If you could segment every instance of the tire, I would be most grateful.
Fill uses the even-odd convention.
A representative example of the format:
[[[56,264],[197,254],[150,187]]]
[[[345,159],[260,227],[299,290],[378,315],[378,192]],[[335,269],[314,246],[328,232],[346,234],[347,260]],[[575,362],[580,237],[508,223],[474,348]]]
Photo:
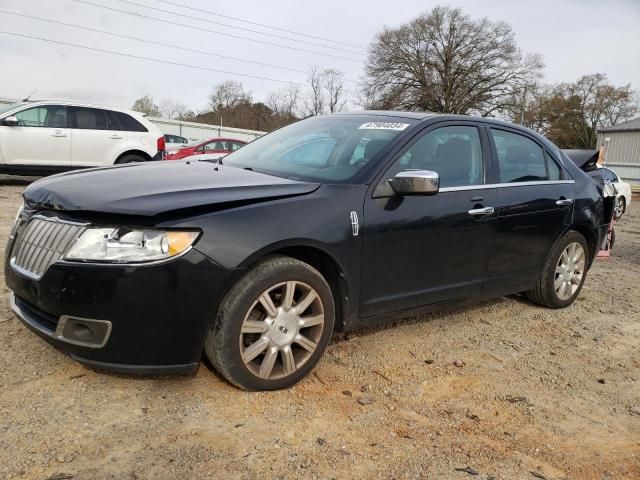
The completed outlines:
[[[335,320],[335,311],[333,295],[328,283],[316,269],[307,264],[292,258],[283,256],[267,257],[241,278],[226,295],[211,325],[205,341],[204,351],[215,369],[232,384],[243,389],[253,391],[282,389],[292,386],[306,376],[318,362],[331,337]],[[307,305],[309,298],[314,299]]]
[[[626,201],[624,197],[620,196],[616,198],[615,207],[615,213],[614,217],[616,220],[620,219],[625,212],[626,210]]]
[[[550,308],[565,308],[574,302],[580,292],[586,277],[589,254],[587,242],[581,234],[575,231],[570,231],[557,241],[548,256],[541,274],[534,288],[526,292],[527,299],[535,303]],[[575,257],[567,261],[571,255],[563,256],[570,246],[576,246],[576,251],[582,250],[581,260],[575,261]],[[568,284],[570,286],[561,286],[557,292],[557,285]],[[573,277],[569,271],[573,265]],[[575,276],[579,270],[581,272],[579,278]]]
[[[146,160],[145,158],[139,155],[133,154],[126,154],[128,155],[124,155],[116,160],[115,164],[119,165],[122,164],[141,162],[145,162]]]

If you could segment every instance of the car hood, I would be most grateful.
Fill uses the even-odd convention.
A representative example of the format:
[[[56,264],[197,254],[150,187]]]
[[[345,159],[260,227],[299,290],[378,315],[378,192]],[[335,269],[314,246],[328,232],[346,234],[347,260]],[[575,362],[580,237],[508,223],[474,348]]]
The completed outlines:
[[[93,212],[132,215],[151,216],[183,209],[253,203],[278,198],[307,194],[316,190],[320,184],[300,182],[242,169],[209,162],[191,161],[173,161],[134,164],[70,172],[42,179],[30,185],[23,193],[26,206],[31,209]]]

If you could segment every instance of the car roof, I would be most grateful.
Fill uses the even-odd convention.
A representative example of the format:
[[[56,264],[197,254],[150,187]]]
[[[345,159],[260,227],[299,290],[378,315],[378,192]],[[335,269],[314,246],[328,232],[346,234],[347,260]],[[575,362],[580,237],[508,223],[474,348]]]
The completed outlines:
[[[244,140],[241,139],[216,137],[215,138],[211,138],[200,142],[200,144],[211,143],[209,142],[220,141],[234,141],[236,142],[249,143]]]
[[[64,100],[39,100],[35,101],[30,101],[22,103],[20,106],[56,105],[80,107],[103,109],[121,112],[131,114],[139,117],[143,117],[146,115],[137,111],[118,107],[87,103]]]
[[[417,112],[409,111],[377,110],[364,110],[360,111],[338,112],[331,115],[352,115],[375,116],[384,116],[402,118],[406,118],[415,119],[419,120],[438,115],[438,114],[431,112]]]
[[[420,120],[433,119],[437,118],[443,120],[471,120],[480,121],[496,125],[526,130],[539,135],[526,127],[507,121],[474,115],[465,115],[444,113],[405,111],[383,110],[363,110],[361,111],[339,112],[331,115],[351,115],[382,116]]]

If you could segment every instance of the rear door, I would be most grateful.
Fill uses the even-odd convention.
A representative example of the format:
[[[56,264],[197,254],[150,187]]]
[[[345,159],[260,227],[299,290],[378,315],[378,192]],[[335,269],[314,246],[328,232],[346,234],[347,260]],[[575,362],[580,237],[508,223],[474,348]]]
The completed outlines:
[[[90,166],[105,166],[114,164],[119,153],[125,150],[127,143],[125,132],[110,131],[108,123],[107,110],[83,107],[70,107],[70,117],[72,129],[72,148],[71,159],[73,167]]]
[[[71,164],[71,135],[67,120],[67,107],[58,105],[39,105],[19,111],[13,115],[19,122],[17,126],[0,125],[0,146],[6,164],[13,166],[35,167],[49,166],[62,169],[69,168]]]
[[[492,145],[498,196],[498,227],[488,271],[486,290],[491,291],[506,289],[528,289],[538,277],[549,252],[555,242],[571,222],[573,211],[573,181],[563,169],[560,162],[534,137],[518,130],[491,127],[487,129]]]

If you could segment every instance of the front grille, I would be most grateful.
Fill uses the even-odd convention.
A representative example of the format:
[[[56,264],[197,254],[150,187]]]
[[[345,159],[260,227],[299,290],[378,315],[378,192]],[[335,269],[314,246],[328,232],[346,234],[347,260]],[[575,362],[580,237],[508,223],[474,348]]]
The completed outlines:
[[[34,278],[39,279],[53,263],[61,259],[64,253],[70,244],[84,227],[82,225],[41,217],[33,217],[16,239],[12,251],[11,265],[18,270]]]

